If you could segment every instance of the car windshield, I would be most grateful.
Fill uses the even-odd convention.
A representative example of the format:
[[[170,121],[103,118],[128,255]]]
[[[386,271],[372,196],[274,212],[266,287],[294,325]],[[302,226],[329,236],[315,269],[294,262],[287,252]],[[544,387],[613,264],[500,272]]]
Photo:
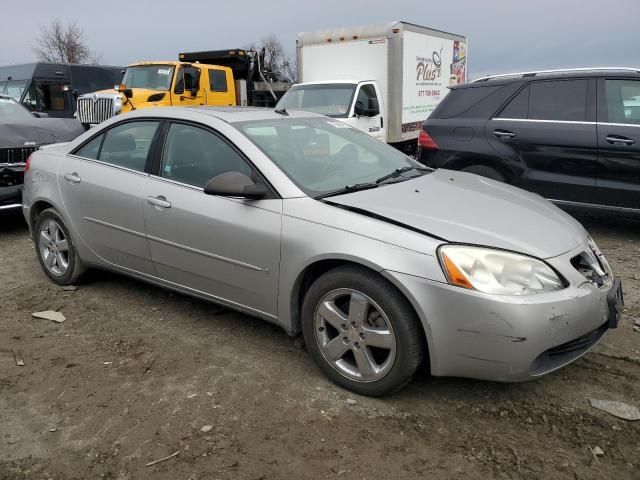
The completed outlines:
[[[378,186],[374,183],[383,177],[402,171],[394,181],[400,181],[422,173],[420,164],[397,150],[339,121],[325,118],[285,118],[280,119],[240,122],[233,124],[258,147],[309,196],[318,197],[342,193],[354,187],[365,185]]]
[[[16,101],[20,101],[22,97],[23,93],[27,86],[29,80],[12,80],[10,81],[0,81],[0,94],[8,95],[15,99]]]
[[[127,67],[122,82],[128,88],[138,88],[162,91],[169,91],[173,75],[174,67],[169,65],[144,65],[142,66],[135,66]]]
[[[14,121],[33,119],[32,115],[26,108],[19,104],[11,98],[4,97],[0,97],[0,121],[5,121],[9,120]]]
[[[318,84],[316,85],[300,85],[292,87],[282,98],[277,105],[276,109],[297,110],[302,110],[338,118],[347,116],[349,112],[349,107],[354,93],[355,85],[351,84]]]

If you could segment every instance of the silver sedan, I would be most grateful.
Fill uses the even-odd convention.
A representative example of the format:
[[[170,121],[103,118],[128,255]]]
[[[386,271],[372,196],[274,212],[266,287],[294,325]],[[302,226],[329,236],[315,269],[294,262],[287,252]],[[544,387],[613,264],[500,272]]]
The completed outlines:
[[[467,173],[427,169],[401,153],[344,124],[319,115],[255,109],[167,108],[143,110],[119,116],[67,143],[41,149],[29,158],[22,206],[45,274],[60,285],[75,283],[87,267],[110,269],[161,286],[228,306],[275,323],[292,335],[302,333],[309,351],[323,372],[338,385],[364,395],[384,395],[405,386],[422,365],[433,374],[506,381],[529,380],[560,368],[589,351],[618,321],[623,292],[602,254],[579,223],[542,198],[510,186]]]

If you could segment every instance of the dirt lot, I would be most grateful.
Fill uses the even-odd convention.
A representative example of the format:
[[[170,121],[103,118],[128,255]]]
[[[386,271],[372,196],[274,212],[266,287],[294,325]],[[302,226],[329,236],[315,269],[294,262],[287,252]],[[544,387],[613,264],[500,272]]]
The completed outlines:
[[[96,271],[74,292],[64,291],[47,280],[37,262],[25,225],[18,216],[0,216],[0,479],[181,479],[372,478],[640,479],[640,422],[627,422],[589,407],[588,398],[612,399],[640,405],[640,332],[632,331],[632,321],[640,316],[640,222],[581,216],[626,287],[625,321],[593,351],[563,371],[526,384],[502,384],[422,375],[399,394],[386,399],[359,398],[327,382],[309,358],[283,331],[265,322],[122,277]],[[48,309],[59,310],[68,318],[61,324],[32,318],[30,313]],[[176,452],[176,456],[148,468],[145,464]],[[26,366],[16,366],[14,351],[20,351]],[[599,446],[605,454],[596,459],[589,450]]]

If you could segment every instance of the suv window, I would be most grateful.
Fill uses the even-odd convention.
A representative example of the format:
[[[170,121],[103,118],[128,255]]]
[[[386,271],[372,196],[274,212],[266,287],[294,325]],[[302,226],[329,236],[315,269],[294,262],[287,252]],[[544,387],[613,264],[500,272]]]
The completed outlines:
[[[142,172],[144,171],[145,166],[148,154],[153,138],[158,127],[158,122],[152,121],[142,121],[138,122],[130,122],[116,126],[107,132],[104,141],[100,150],[98,159],[104,162]]]
[[[588,80],[573,80],[543,81],[531,83],[521,90],[503,109],[496,117],[500,118],[527,119],[565,121],[585,121],[587,111],[587,98]]]
[[[535,82],[530,85],[529,106],[529,111],[528,118],[533,119],[567,121],[586,121],[588,80],[580,79],[582,80],[570,80],[548,81]]]
[[[216,70],[210,69],[209,74],[210,90],[213,92],[227,92],[227,85],[226,72],[223,70]]]
[[[607,105],[608,121],[612,123],[631,124],[640,124],[640,81],[628,80],[605,80],[605,88]]]
[[[429,118],[438,118],[442,119],[453,118],[458,116],[470,109],[489,96],[504,87],[503,86],[492,86],[482,86],[459,88],[455,88],[450,91],[431,114]]]
[[[162,156],[160,176],[193,186],[202,187],[212,178],[223,173],[234,171],[240,172],[251,177],[253,172],[251,168],[244,160],[228,143],[218,136],[208,131],[198,127],[182,124],[172,124],[168,131]]]

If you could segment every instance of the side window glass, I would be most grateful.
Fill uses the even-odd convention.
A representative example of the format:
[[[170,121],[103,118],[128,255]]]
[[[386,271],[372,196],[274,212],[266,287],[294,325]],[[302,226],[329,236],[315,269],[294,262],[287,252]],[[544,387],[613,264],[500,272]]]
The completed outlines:
[[[640,81],[626,80],[606,80],[605,86],[607,105],[608,121],[612,123],[631,124],[640,124]]]
[[[176,83],[174,90],[174,93],[181,94],[194,88],[198,88],[199,78],[199,70],[196,68],[190,68],[180,67],[178,71],[178,75]]]
[[[529,86],[527,86],[515,96],[497,116],[497,118],[520,119],[525,119],[528,117],[529,103]]]
[[[193,186],[202,187],[213,177],[227,172],[236,171],[251,177],[253,173],[251,168],[228,143],[216,135],[206,130],[189,125],[179,124],[172,124],[168,131],[163,151],[160,176]]]
[[[227,85],[226,72],[223,70],[214,70],[210,69],[209,74],[210,90],[213,92],[227,92]]]
[[[108,163],[138,171],[143,172],[154,135],[158,127],[158,122],[143,122],[141,121],[122,124],[111,129],[107,132],[99,154],[99,160]]]
[[[361,85],[356,100],[356,104],[361,104],[362,108],[366,109],[370,109],[370,104],[369,99],[375,99],[377,98],[376,94],[375,89],[372,84]]]
[[[528,118],[533,119],[567,121],[584,121],[586,118],[587,92],[588,80],[561,80],[559,81],[544,81],[536,82],[530,85],[529,112]]]
[[[75,155],[86,158],[91,159],[98,159],[99,150],[103,139],[104,135],[98,135],[78,150],[76,151]]]

